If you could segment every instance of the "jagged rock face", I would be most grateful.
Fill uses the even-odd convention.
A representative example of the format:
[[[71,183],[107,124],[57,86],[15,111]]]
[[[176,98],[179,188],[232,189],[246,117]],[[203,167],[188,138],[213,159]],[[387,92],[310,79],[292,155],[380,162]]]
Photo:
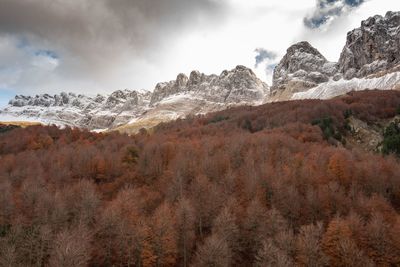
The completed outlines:
[[[360,78],[381,71],[387,70],[400,63],[400,12],[389,12],[383,17],[378,15],[363,21],[360,28],[355,29],[347,34],[347,41],[339,60],[340,71],[346,79],[350,79],[356,77]]]
[[[106,107],[110,108],[114,108],[119,105],[123,104],[125,105],[128,101],[129,105],[135,106],[133,105],[138,105],[139,101],[138,95],[136,91],[132,91],[124,90],[126,91],[118,90],[114,92],[107,98],[106,103]]]
[[[256,102],[263,99],[265,94],[269,91],[269,87],[256,76],[252,70],[243,66],[237,66],[234,70],[230,71],[226,71],[222,72],[220,76],[216,79],[214,81],[213,87],[215,88],[221,87],[225,89],[226,93],[220,97],[224,99],[224,103]]]
[[[194,97],[198,97],[208,101],[223,103],[253,102],[262,100],[265,94],[268,90],[268,86],[255,76],[252,70],[243,66],[237,66],[236,68],[230,71],[223,71],[220,76],[214,75],[206,75],[197,71],[192,71],[188,79],[184,74],[179,74],[176,80],[165,83],[158,83],[151,98],[151,105],[155,105],[162,100],[170,96],[180,93],[191,93]]]
[[[107,97],[100,95],[98,95],[94,98],[86,96],[81,94],[77,95],[73,93],[68,93],[63,92],[58,95],[52,96],[48,94],[37,95],[33,97],[29,96],[18,95],[8,102],[10,106],[19,107],[29,106],[46,107],[75,107],[81,109],[92,109],[96,107],[103,106],[102,109],[108,109],[119,108],[121,105],[124,106],[128,103],[131,105],[139,105],[139,97],[137,91],[121,90],[117,90],[111,94]]]
[[[84,128],[93,129],[110,128],[108,127],[119,126],[116,124],[126,123],[130,121],[132,117],[137,116],[144,112],[149,102],[151,94],[150,92],[141,92],[126,90],[117,90],[108,96],[98,95],[94,97],[63,92],[58,95],[53,95],[45,94],[33,96],[28,96],[18,95],[13,99],[9,101],[9,106],[0,112],[18,117],[30,117],[39,119],[53,123],[64,125],[76,126]]]
[[[156,86],[152,95],[150,103],[153,104],[160,101],[165,98],[171,95],[177,94],[181,92],[185,92],[186,90],[186,86],[188,82],[188,77],[184,74],[179,74],[176,79],[175,81],[166,82],[158,83]]]
[[[63,92],[58,95],[52,96],[48,94],[37,95],[33,97],[31,96],[18,95],[13,99],[9,101],[9,105],[17,107],[28,106],[38,106],[45,107],[56,106],[60,107],[68,105],[76,106],[80,106],[81,102],[86,100],[86,97],[82,95],[77,95],[73,93],[68,93]]]
[[[327,82],[329,78],[335,75],[337,71],[336,63],[328,62],[326,58],[316,49],[307,42],[301,42],[291,46],[287,51],[287,53],[276,67],[273,76],[273,85],[271,89],[272,93],[273,93],[279,90],[289,90],[292,92],[302,91],[316,86],[321,83]]]

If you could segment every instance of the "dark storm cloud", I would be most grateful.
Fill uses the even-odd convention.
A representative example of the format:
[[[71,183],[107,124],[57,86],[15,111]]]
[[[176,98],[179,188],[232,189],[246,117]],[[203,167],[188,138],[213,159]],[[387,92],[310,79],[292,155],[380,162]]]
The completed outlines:
[[[309,28],[313,29],[318,28],[333,20],[338,17],[342,14],[348,12],[364,3],[366,0],[317,0],[317,4],[315,9],[312,14],[304,18],[304,25]]]
[[[0,36],[9,36],[18,40],[24,40],[40,51],[48,51],[49,55],[56,55],[62,57],[65,72],[81,72],[82,67],[87,71],[104,71],[114,63],[118,63],[117,58],[126,58],[127,54],[144,58],[149,61],[156,53],[151,51],[158,51],[160,47],[167,46],[170,41],[193,29],[201,27],[206,27],[219,22],[224,17],[225,1],[219,0],[81,0],[17,0],[0,0]]]
[[[259,65],[260,64],[268,60],[272,60],[276,59],[277,56],[276,53],[273,52],[263,48],[258,48],[256,49],[255,50],[256,54],[255,59],[255,67],[256,69]]]

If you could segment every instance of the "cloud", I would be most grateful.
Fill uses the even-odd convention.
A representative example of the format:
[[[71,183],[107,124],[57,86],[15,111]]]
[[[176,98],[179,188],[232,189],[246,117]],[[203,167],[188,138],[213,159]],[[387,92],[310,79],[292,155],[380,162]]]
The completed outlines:
[[[58,77],[60,86],[67,79],[94,81],[99,86],[119,86],[130,84],[141,84],[141,78],[139,74],[140,68],[146,68],[146,64],[156,66],[160,58],[167,57],[163,53],[164,49],[185,33],[212,26],[223,21],[226,8],[225,0],[84,0],[74,1],[52,0],[30,0],[24,1],[0,0],[0,37],[14,43],[18,51],[14,53],[25,54],[27,48],[35,51],[33,56],[39,65],[51,72],[52,77]],[[123,80],[118,73],[123,71],[122,66],[126,68],[133,66],[131,75]],[[13,87],[29,87],[27,81],[20,80]],[[34,86],[39,83],[29,85]],[[13,64],[12,60],[8,63]]]
[[[256,54],[255,59],[255,68],[256,68],[262,63],[263,63],[268,60],[272,60],[276,59],[277,55],[276,53],[263,48],[256,48],[255,50]]]
[[[362,19],[391,10],[400,10],[400,1],[387,0],[351,1],[324,1],[308,0],[284,1],[270,0],[132,0],[0,0],[0,86],[19,94],[56,93],[62,91],[90,94],[110,92],[119,89],[153,89],[157,82],[172,80],[181,72],[188,74],[195,69],[208,74],[219,73],[225,69],[231,69],[240,64],[253,67],[256,74],[267,83],[271,83],[273,67],[291,44],[305,40],[317,47],[329,60],[336,61],[346,40],[346,32],[359,26]],[[339,7],[340,15],[333,15],[317,30],[305,26],[304,18],[318,17],[332,7]],[[275,59],[268,59],[253,49],[257,47],[266,47],[278,55]],[[258,63],[254,56],[259,56]]]
[[[317,4],[314,10],[311,14],[304,18],[304,25],[311,29],[319,28],[324,25],[329,26],[332,22],[343,14],[351,12],[353,9],[358,7],[363,4],[366,0],[317,0]]]
[[[262,48],[258,48],[253,51],[256,53],[255,60],[255,70],[259,69],[263,74],[263,76],[268,77],[272,77],[273,72],[278,62],[278,55],[276,52]]]
[[[266,65],[266,69],[265,67],[266,73],[272,73],[277,65],[277,63],[273,63]]]

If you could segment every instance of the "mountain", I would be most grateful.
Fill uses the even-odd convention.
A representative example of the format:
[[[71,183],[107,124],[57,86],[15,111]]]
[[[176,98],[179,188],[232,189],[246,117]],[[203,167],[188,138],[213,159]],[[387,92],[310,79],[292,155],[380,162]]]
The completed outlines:
[[[114,129],[124,132],[137,132],[141,127],[149,128],[159,123],[192,115],[207,113],[241,105],[258,105],[263,103],[297,99],[307,99],[311,98],[328,99],[354,91],[373,89],[387,90],[392,89],[400,89],[400,12],[389,12],[384,16],[377,15],[362,22],[360,27],[349,32],[338,62],[330,62],[315,48],[309,42],[300,42],[292,45],[274,70],[272,87],[257,78],[252,70],[241,65],[229,71],[225,70],[219,75],[207,75],[198,71],[192,71],[189,77],[182,73],[174,80],[157,84],[153,91],[118,90],[109,95],[88,96],[79,94],[67,93],[52,96],[48,94],[38,95],[33,97],[19,95],[10,101],[8,106],[0,112],[0,120],[24,120],[75,126],[92,130],[110,130]]]
[[[271,89],[271,94],[274,95],[280,91],[284,91],[286,90],[292,92],[302,91],[314,87],[319,84],[326,82],[337,73],[337,64],[330,62],[316,49],[307,42],[301,42],[291,46],[287,51],[287,53],[276,67],[273,76],[273,85]]]
[[[10,101],[8,106],[0,112],[0,117],[16,120],[30,120],[53,124],[75,126],[92,130],[103,129],[112,129],[129,124],[129,126],[121,129],[148,127],[162,122],[193,114],[206,113],[223,109],[229,106],[248,104],[255,105],[263,103],[265,97],[268,93],[269,87],[257,77],[252,70],[243,66],[238,66],[230,71],[225,70],[219,75],[206,75],[197,71],[193,71],[188,78],[185,74],[179,74],[175,80],[168,82],[158,83],[152,93],[147,91],[123,90],[116,91],[109,95],[86,96],[81,94],[63,93],[56,95],[45,94],[33,96],[18,95]]]
[[[339,69],[346,79],[350,79],[355,77],[360,78],[382,71],[387,71],[400,64],[400,12],[387,12],[386,16],[384,17],[378,15],[370,18],[362,22],[361,27],[349,32],[347,36],[347,41],[339,60]]]
[[[271,88],[271,97],[275,100],[315,98],[325,99],[344,94],[350,91],[356,91],[368,89],[379,89],[383,90],[400,89],[400,12],[388,12],[384,17],[379,15],[369,18],[361,23],[360,27],[348,32],[346,43],[340,56],[339,62],[335,63],[327,62],[320,52],[304,41],[294,45],[288,49],[287,53],[275,69],[273,79],[273,84]]]
[[[219,75],[206,75],[196,71],[191,72],[189,77],[183,74],[179,74],[176,80],[165,83],[158,83],[152,94],[149,107],[145,113],[138,117],[133,119],[131,122],[115,129],[120,131],[129,133],[138,131],[142,127],[146,128],[157,125],[159,123],[185,117],[189,115],[204,114],[234,106],[247,105],[258,105],[264,103],[269,92],[269,86],[256,77],[252,70],[243,66],[238,66],[229,72],[225,70]]]
[[[41,94],[43,95],[29,96],[17,95],[14,99],[10,100],[8,107],[1,111],[1,116],[8,116],[12,118],[27,120],[35,120],[41,122],[62,125],[68,125],[91,129],[98,129],[111,128],[122,123],[126,123],[133,117],[138,116],[143,113],[150,101],[151,93],[143,91],[118,90],[109,95],[104,96],[99,94],[92,97],[80,94],[68,93],[64,92],[57,95]]]
[[[158,83],[152,96],[150,104],[153,105],[172,95],[183,93],[184,94],[190,94],[208,101],[218,103],[250,103],[262,100],[268,90],[268,86],[259,79],[256,76],[252,70],[243,66],[237,66],[236,68],[230,71],[223,71],[219,76],[215,75],[206,75],[197,71],[191,72],[189,78],[184,74],[179,74],[176,80],[166,83]]]

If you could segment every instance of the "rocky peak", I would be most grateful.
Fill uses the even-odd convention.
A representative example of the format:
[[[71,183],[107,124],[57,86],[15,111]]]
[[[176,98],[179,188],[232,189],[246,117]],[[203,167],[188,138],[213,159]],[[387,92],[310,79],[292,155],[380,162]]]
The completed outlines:
[[[128,101],[132,104],[138,104],[140,98],[145,96],[139,96],[138,91],[131,91],[126,89],[124,90],[118,90],[111,93],[108,97],[99,94],[95,97],[91,97],[80,94],[68,93],[63,92],[55,95],[43,94],[32,96],[17,95],[9,101],[9,106],[20,107],[28,106],[41,107],[77,107],[83,109],[89,106],[97,106],[104,105],[104,108],[112,108],[118,105],[123,104]]]
[[[241,65],[237,65],[232,71],[234,73],[244,72],[251,76],[255,76],[254,72],[249,68],[248,68],[245,66]]]
[[[182,87],[186,86],[188,82],[188,77],[184,74],[182,73],[178,75],[176,79],[176,86],[181,87]]]
[[[138,95],[136,91],[130,91],[126,89],[124,90],[119,90],[115,91],[108,97],[106,101],[106,105],[108,108],[112,108],[118,105],[127,102],[128,100],[130,104],[132,104],[137,105],[139,100],[138,99]]]
[[[220,75],[218,78],[219,81],[228,80],[235,82],[241,79],[249,81],[253,81],[258,80],[257,76],[255,74],[251,69],[241,65],[238,65],[233,69],[229,71],[228,70],[224,70]]]
[[[196,70],[195,70],[191,72],[189,78],[188,84],[189,86],[193,86],[197,85],[201,83],[204,76],[205,75]]]
[[[292,91],[300,91],[311,88],[321,83],[326,82],[336,73],[336,64],[327,61],[327,59],[315,48],[305,41],[294,44],[288,48],[286,54],[275,68],[273,76],[273,85],[271,89],[273,93],[279,90],[283,90],[288,89]]]
[[[67,105],[73,102],[75,99],[84,97],[81,95],[78,96],[74,95],[76,94],[63,92],[58,95],[41,94],[33,96],[16,95],[14,98],[9,101],[9,105],[17,107],[30,106],[50,107],[51,106],[62,106]]]
[[[321,65],[327,62],[326,58],[315,48],[305,41],[294,44],[288,48],[286,54],[282,60],[280,66],[285,69],[290,73],[293,73],[299,70],[311,71],[315,71]]]
[[[223,71],[220,76],[216,79],[214,83],[218,84],[219,87],[223,88],[226,93],[224,97],[224,102],[231,103],[250,102],[256,102],[262,100],[269,91],[268,85],[260,80],[251,69],[241,65],[237,65],[233,70],[229,71]]]
[[[168,82],[162,82],[157,84],[155,88],[151,97],[150,103],[152,105],[171,95],[173,95],[187,90],[187,87],[189,79],[185,74],[182,73],[177,76],[176,80],[175,80]]]
[[[339,60],[340,71],[347,80],[356,77],[364,77],[377,72],[387,70],[395,66],[400,63],[400,12],[388,12],[384,17],[379,15],[369,18],[361,23],[361,27],[353,30],[348,33],[345,47],[344,47]]]
[[[157,84],[155,89],[151,98],[151,105],[155,105],[157,103],[170,96],[180,93],[189,93],[207,100],[208,101],[219,103],[234,103],[260,100],[268,89],[267,85],[257,78],[252,70],[244,66],[239,65],[230,71],[224,70],[220,76],[214,75],[206,75],[197,71],[191,71],[189,78],[183,74],[178,75],[178,78],[174,81]]]

